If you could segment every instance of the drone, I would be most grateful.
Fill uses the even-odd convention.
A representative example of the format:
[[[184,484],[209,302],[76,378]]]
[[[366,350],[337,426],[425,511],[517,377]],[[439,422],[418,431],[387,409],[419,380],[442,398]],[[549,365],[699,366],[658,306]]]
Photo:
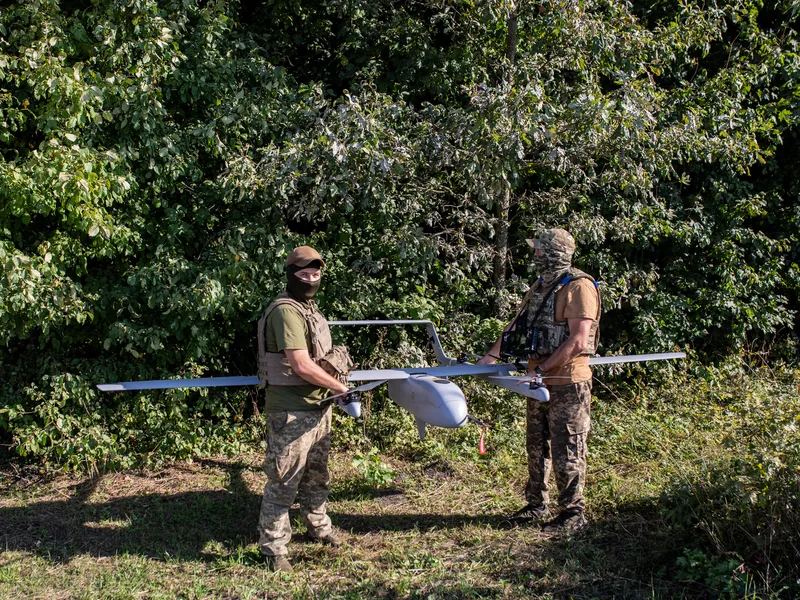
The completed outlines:
[[[466,399],[463,392],[449,377],[473,376],[540,402],[549,402],[550,396],[545,381],[556,377],[532,375],[514,376],[513,372],[526,370],[523,365],[515,363],[480,365],[468,362],[465,357],[457,358],[447,356],[441,344],[434,323],[428,320],[358,320],[354,321],[329,321],[330,326],[370,326],[425,325],[428,337],[438,362],[438,366],[364,370],[354,370],[349,374],[349,381],[363,384],[344,393],[328,397],[350,416],[358,419],[361,415],[360,393],[388,384],[388,394],[391,400],[406,410],[414,417],[421,440],[425,439],[427,425],[448,428],[460,428],[470,420],[483,424],[469,414]],[[100,391],[111,392],[188,388],[260,386],[258,376],[233,376],[184,379],[152,380],[103,384],[96,385]],[[663,353],[589,358],[589,365],[604,365],[678,359],[687,356],[682,352]]]

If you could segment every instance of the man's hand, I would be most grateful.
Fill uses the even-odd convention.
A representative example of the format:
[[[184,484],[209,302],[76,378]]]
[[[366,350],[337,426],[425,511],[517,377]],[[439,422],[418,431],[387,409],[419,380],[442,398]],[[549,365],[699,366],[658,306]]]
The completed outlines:
[[[347,392],[349,387],[330,375],[316,363],[311,359],[307,350],[303,349],[292,350],[286,349],[285,353],[292,369],[297,375],[310,384],[328,388],[332,390],[337,394]]]
[[[497,358],[488,354],[486,354],[479,360],[477,362],[478,365],[491,365],[496,363],[497,362]]]

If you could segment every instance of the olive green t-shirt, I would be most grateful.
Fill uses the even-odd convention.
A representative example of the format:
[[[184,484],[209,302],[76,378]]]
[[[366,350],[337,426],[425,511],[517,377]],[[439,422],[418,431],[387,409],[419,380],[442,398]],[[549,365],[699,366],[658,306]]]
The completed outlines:
[[[307,324],[302,316],[292,307],[288,305],[281,305],[272,310],[267,320],[265,342],[267,352],[281,352],[285,350],[311,349],[310,334]],[[329,389],[311,384],[292,386],[267,386],[265,393],[266,399],[265,412],[319,410],[319,404],[329,393]]]

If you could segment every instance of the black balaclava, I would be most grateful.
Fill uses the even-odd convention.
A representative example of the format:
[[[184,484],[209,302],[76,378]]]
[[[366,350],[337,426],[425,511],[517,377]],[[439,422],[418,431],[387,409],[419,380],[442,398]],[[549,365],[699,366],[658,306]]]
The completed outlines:
[[[296,273],[301,270],[308,268],[321,268],[321,264],[317,259],[304,266],[290,265],[286,266],[287,280],[287,290],[290,295],[299,301],[306,302],[312,299],[320,287],[321,282],[321,278],[315,282],[307,282],[297,277]]]

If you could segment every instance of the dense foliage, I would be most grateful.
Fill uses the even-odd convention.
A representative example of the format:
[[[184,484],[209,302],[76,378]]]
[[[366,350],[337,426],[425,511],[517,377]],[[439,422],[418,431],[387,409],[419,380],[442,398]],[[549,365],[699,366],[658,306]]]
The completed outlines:
[[[254,372],[254,323],[266,301],[282,287],[284,256],[293,246],[308,242],[322,251],[329,265],[320,302],[327,316],[341,318],[430,318],[439,323],[451,351],[482,351],[518,299],[529,277],[525,238],[545,226],[566,226],[579,241],[578,265],[604,280],[603,351],[654,351],[688,347],[708,361],[744,348],[796,356],[800,236],[798,156],[800,100],[796,4],[782,0],[716,2],[585,0],[466,2],[313,1],[21,0],[0,7],[0,422],[1,440],[22,455],[77,468],[126,466],[217,451],[232,451],[258,436],[256,392],[183,392],[99,396],[97,381]],[[392,341],[358,332],[350,340],[365,364],[391,360]],[[405,344],[403,357],[421,355]]]
[[[510,3],[313,3],[61,2],[49,0],[12,3],[2,9],[0,51],[0,224],[0,336],[3,368],[1,426],[22,454],[59,455],[67,463],[146,454],[159,447],[180,456],[214,440],[235,439],[252,397],[174,393],[133,397],[99,397],[90,385],[101,380],[253,371],[253,324],[263,304],[280,288],[286,249],[307,241],[323,250],[330,266],[320,304],[330,317],[431,317],[447,329],[475,325],[496,310],[505,318],[528,278],[524,238],[545,225],[567,226],[580,242],[579,265],[605,280],[604,350],[664,350],[680,345],[713,357],[752,342],[792,344],[796,327],[798,224],[796,145],[798,112],[796,33],[790,5],[599,2]]]

